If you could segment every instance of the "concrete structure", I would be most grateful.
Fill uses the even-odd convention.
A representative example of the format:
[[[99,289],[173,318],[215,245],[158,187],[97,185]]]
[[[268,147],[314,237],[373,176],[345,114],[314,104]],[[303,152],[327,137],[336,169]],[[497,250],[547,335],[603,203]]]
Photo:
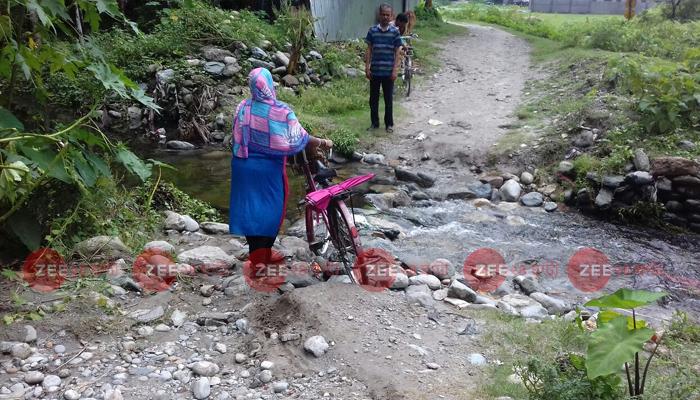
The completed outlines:
[[[593,14],[624,15],[625,7],[625,0],[615,0],[611,1],[607,0],[530,0],[529,8],[532,12],[555,13]],[[648,8],[655,6],[658,2],[647,0],[637,0],[636,9],[637,14]]]
[[[366,35],[368,28],[376,22],[379,4],[386,3],[392,5],[396,14],[408,10],[414,10],[420,0],[309,0],[310,8],[315,19],[314,30],[318,39],[325,41],[336,41],[362,38]]]

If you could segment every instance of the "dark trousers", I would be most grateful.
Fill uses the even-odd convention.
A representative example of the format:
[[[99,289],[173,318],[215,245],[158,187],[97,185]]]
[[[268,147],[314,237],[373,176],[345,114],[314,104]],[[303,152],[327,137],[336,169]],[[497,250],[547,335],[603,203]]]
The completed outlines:
[[[249,249],[250,258],[254,265],[261,263],[265,264],[270,263],[271,255],[271,249],[273,246],[276,239],[275,237],[253,236],[245,236],[248,243]]]
[[[372,77],[370,81],[370,100],[371,120],[372,126],[377,127],[379,126],[379,97],[380,87],[383,92],[385,108],[384,122],[386,127],[393,127],[393,95],[394,81],[392,81],[390,77]]]

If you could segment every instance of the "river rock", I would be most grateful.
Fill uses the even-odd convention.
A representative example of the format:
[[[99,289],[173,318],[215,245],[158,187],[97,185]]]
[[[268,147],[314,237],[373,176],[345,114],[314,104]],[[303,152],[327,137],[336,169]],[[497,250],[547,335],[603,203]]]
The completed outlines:
[[[179,150],[191,150],[195,149],[195,145],[192,144],[188,142],[175,140],[171,140],[171,141],[166,142],[166,147],[170,149]]]
[[[471,365],[480,366],[486,365],[487,361],[485,357],[482,355],[478,353],[473,353],[469,355],[468,359]]]
[[[412,285],[406,288],[405,293],[407,299],[409,303],[413,304],[417,303],[427,308],[433,308],[435,301],[432,296],[432,290],[425,284],[420,285]]]
[[[200,376],[207,377],[211,377],[217,374],[220,369],[218,365],[212,362],[208,361],[197,361],[188,367],[196,374]]]
[[[603,186],[613,190],[619,187],[625,181],[625,177],[617,175],[613,176],[605,176],[602,181]]]
[[[215,270],[221,268],[230,268],[235,265],[236,257],[230,256],[219,247],[209,246],[201,246],[196,248],[183,252],[178,255],[178,261],[194,266],[206,267]]]
[[[453,280],[448,288],[448,297],[463,300],[470,302],[475,302],[477,294],[471,288],[455,279]]]
[[[520,184],[512,179],[505,182],[499,191],[502,199],[508,202],[517,202],[520,196],[522,190]]]
[[[648,172],[644,171],[636,171],[630,173],[625,176],[625,181],[626,183],[638,186],[647,185],[652,183],[653,179],[652,175]]]
[[[544,207],[545,211],[550,212],[556,211],[558,207],[557,203],[549,201],[544,203]]]
[[[174,246],[169,243],[165,241],[152,241],[145,244],[143,250],[147,251],[151,249],[157,250],[166,253],[172,253],[176,252]]]
[[[532,298],[542,305],[551,314],[560,316],[566,313],[571,310],[571,307],[567,305],[567,303],[562,300],[554,298],[543,293],[539,292],[534,292],[530,294],[531,299]]]
[[[127,112],[129,123],[129,129],[134,130],[139,129],[142,124],[142,111],[139,107],[131,106],[127,108]]]
[[[428,267],[428,272],[436,277],[441,280],[450,278],[454,275],[456,271],[454,266],[449,260],[443,259],[435,259]]]
[[[224,223],[210,222],[204,222],[199,225],[203,231],[212,234],[229,235],[229,225]]]
[[[210,396],[211,392],[211,385],[209,379],[206,377],[201,377],[193,382],[191,388],[194,398],[199,400],[206,399]]]
[[[424,274],[420,274],[409,278],[410,285],[426,285],[432,290],[436,290],[442,288],[441,280],[437,277],[433,275]]]
[[[227,50],[216,47],[211,46],[207,46],[202,48],[201,50],[203,58],[207,60],[207,61],[222,62],[226,63],[226,58],[233,59],[235,63],[234,54]]]
[[[44,379],[44,374],[38,371],[31,371],[26,374],[25,373],[24,380],[25,382],[30,385],[34,385],[42,383]]]
[[[562,174],[568,176],[573,174],[574,172],[574,164],[568,161],[561,161],[558,166],[558,167],[557,171]]]
[[[219,62],[210,61],[205,63],[203,67],[204,71],[212,75],[217,76],[222,76],[225,68],[227,68],[226,67],[225,63]]]
[[[606,188],[602,188],[598,193],[595,199],[595,206],[600,209],[605,210],[609,208],[612,203],[613,199],[613,192]]]
[[[329,278],[327,282],[329,283],[340,284],[350,284],[352,283],[350,277],[346,275],[334,275]]]
[[[160,318],[164,315],[165,311],[163,306],[158,306],[151,309],[139,309],[134,311],[129,314],[130,317],[141,323],[149,323],[156,320]]]
[[[675,187],[683,186],[696,187],[700,187],[700,178],[694,176],[686,175],[681,176],[673,177],[672,182]]]
[[[468,185],[466,189],[459,190],[448,193],[447,199],[461,199],[463,200],[480,198],[485,199],[491,199],[492,187],[489,183],[473,183]]]
[[[67,400],[78,400],[81,398],[81,394],[76,391],[72,389],[65,391],[64,394],[64,399]]]
[[[81,242],[76,245],[74,249],[74,254],[86,259],[99,258],[111,260],[123,258],[129,255],[130,251],[123,243],[120,238],[112,236],[97,236]]]
[[[541,206],[544,202],[544,198],[542,194],[538,192],[530,192],[520,198],[521,203],[526,206],[531,207],[537,207]]]
[[[252,48],[251,49],[251,55],[256,58],[263,59],[268,59],[269,57],[268,53],[266,52],[262,49],[258,47],[254,47]]]
[[[532,184],[534,180],[534,176],[529,172],[526,171],[522,173],[520,177],[520,182],[524,185],[528,185]]]
[[[409,285],[409,279],[407,275],[403,272],[403,268],[399,266],[391,266],[393,273],[393,280],[389,289],[399,290],[400,289],[406,289]]]
[[[529,295],[540,290],[539,289],[537,282],[534,278],[529,276],[520,275],[513,278],[514,283],[521,289],[524,294]]]
[[[446,298],[448,297],[448,290],[449,289],[445,288],[443,289],[442,289],[434,291],[432,295],[434,300],[438,301],[442,301]]]
[[[283,66],[275,68],[271,71],[273,73],[271,74],[282,76],[286,75],[287,71],[287,67]]]
[[[42,382],[42,385],[44,389],[48,390],[53,387],[57,387],[61,385],[61,378],[56,375],[46,375]]]
[[[322,356],[329,348],[328,344],[323,336],[317,335],[318,336],[313,336],[306,340],[304,344],[304,349],[308,352],[313,354],[317,358]]]
[[[229,65],[237,64],[237,60],[235,57],[231,56],[225,56],[222,61],[224,62],[224,64],[228,66]]]
[[[255,68],[265,68],[271,71],[275,68],[274,64],[251,57],[251,58],[248,59],[248,62]]]
[[[633,163],[637,171],[649,171],[651,167],[649,158],[646,154],[643,149],[636,149],[634,153]]]
[[[230,64],[226,65],[222,73],[223,76],[229,78],[234,76],[239,73],[242,69],[243,68],[239,65],[234,63],[235,64]]]
[[[670,178],[683,175],[697,175],[700,171],[700,165],[698,162],[688,159],[680,157],[662,157],[653,159],[651,171],[653,176],[665,176]]]
[[[166,69],[160,71],[156,73],[156,81],[161,84],[166,84],[172,80],[175,76],[175,71],[172,69]]]
[[[277,66],[281,66],[288,67],[290,62],[290,60],[288,56],[283,53],[279,51],[278,51],[273,54],[272,58],[275,63]]]
[[[282,80],[285,85],[289,87],[295,87],[299,85],[300,85],[300,83],[299,79],[292,75],[287,75],[283,76]]]
[[[199,228],[199,224],[193,219],[189,216],[185,215],[181,215],[171,211],[165,211],[166,216],[165,227],[167,229],[172,229],[182,231],[196,232]],[[182,227],[182,230],[177,228]]]
[[[30,325],[24,325],[24,328],[23,326],[25,332],[23,340],[26,343],[31,343],[36,341],[37,339],[37,333],[34,327]]]
[[[508,294],[500,300],[498,308],[504,309],[508,310],[508,306],[517,312],[517,314],[527,318],[542,319],[548,317],[548,312],[540,303],[529,297],[519,294]],[[501,303],[508,305],[502,307]],[[509,309],[507,312],[511,312]]]
[[[274,393],[284,393],[287,391],[288,387],[288,383],[283,381],[277,381],[279,382],[274,382],[272,386]]]
[[[421,172],[415,173],[405,168],[401,167],[397,167],[395,170],[395,177],[399,180],[418,183],[417,184],[422,187],[427,188],[434,186],[435,178],[427,174]]]
[[[683,150],[688,151],[694,151],[697,147],[696,143],[693,142],[688,140],[682,140],[678,143],[678,147]]]

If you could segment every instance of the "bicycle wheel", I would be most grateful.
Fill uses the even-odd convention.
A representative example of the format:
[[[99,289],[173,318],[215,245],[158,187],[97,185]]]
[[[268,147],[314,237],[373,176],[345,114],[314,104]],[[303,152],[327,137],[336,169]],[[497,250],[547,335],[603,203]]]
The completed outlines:
[[[352,283],[357,283],[357,279],[353,274],[353,269],[356,261],[361,252],[361,247],[358,230],[355,226],[350,212],[344,202],[340,200],[334,200],[328,208],[328,219],[334,246],[337,251],[337,258],[343,265],[345,274],[348,275]]]
[[[328,218],[326,212],[319,212],[309,207],[305,207],[306,237],[310,250],[316,255],[328,258],[331,242],[331,235],[330,235]]]

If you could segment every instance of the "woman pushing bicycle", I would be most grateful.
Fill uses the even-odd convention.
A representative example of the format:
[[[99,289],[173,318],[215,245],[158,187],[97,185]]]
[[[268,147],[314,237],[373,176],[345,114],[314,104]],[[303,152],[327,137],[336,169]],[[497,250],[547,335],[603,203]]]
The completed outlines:
[[[288,196],[288,183],[286,171],[286,158],[310,147],[313,151],[319,147],[330,149],[333,145],[332,141],[311,136],[301,125],[292,109],[286,104],[277,100],[271,72],[263,68],[256,68],[249,73],[250,98],[242,101],[237,107],[233,122],[233,155],[231,163],[231,183],[229,221],[229,233],[236,235],[245,236],[249,249],[249,261],[254,265],[271,263],[272,248],[284,218]]]

